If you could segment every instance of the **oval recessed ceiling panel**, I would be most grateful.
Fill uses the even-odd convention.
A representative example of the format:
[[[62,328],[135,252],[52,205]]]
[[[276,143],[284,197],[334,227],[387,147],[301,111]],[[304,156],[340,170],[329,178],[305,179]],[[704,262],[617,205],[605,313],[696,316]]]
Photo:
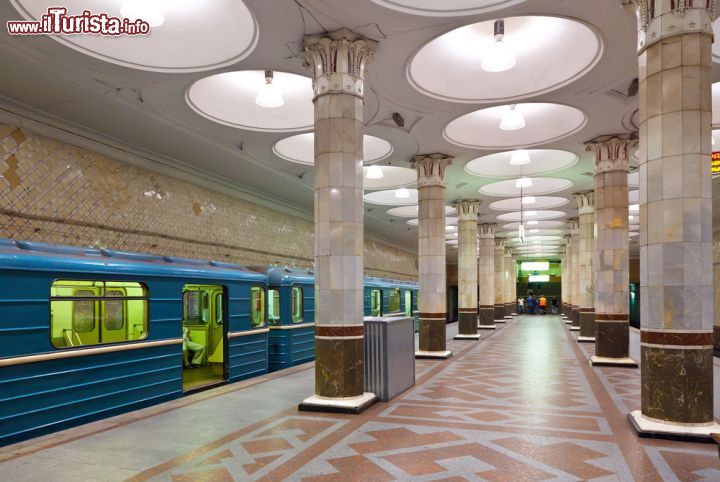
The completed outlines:
[[[404,206],[390,209],[386,212],[392,216],[403,217],[415,218],[418,216],[419,206],[417,205],[412,205],[408,206]],[[445,212],[446,216],[450,214],[454,214],[456,212],[455,208],[449,206],[445,206]]]
[[[529,147],[554,141],[568,136],[582,129],[587,124],[587,117],[584,112],[574,107],[553,103],[524,103],[520,104],[499,106],[477,110],[461,116],[448,123],[443,133],[446,140],[462,147],[486,149],[499,149]],[[512,126],[524,125],[523,127],[512,130],[501,129],[501,123],[508,120],[508,114],[514,110],[516,114],[512,120],[516,124]],[[518,118],[517,112],[522,115],[522,124]]]
[[[366,203],[384,205],[405,206],[418,204],[418,189],[406,189],[408,197],[398,197],[399,189],[395,189],[393,190],[382,190],[364,194],[364,199]]]
[[[476,176],[494,178],[515,177],[537,175],[566,169],[576,164],[579,159],[577,155],[569,151],[550,149],[531,149],[502,152],[479,157],[471,160],[465,164],[465,171]],[[526,164],[522,165],[514,165],[510,162],[514,160],[523,159]]]
[[[200,79],[189,88],[186,94],[186,100],[190,107],[201,115],[215,122],[229,126],[247,130],[271,132],[283,132],[312,129],[314,125],[314,115],[312,82],[309,77],[283,72],[274,72],[273,83],[282,94],[284,102],[282,106],[273,108],[263,107],[256,103],[256,98],[260,89],[265,85],[265,72],[258,70],[246,70],[221,73]]]
[[[258,41],[258,27],[255,18],[242,0],[153,0],[158,7],[162,18],[162,24],[152,28],[147,35],[123,35],[117,36],[89,35],[50,35],[52,39],[89,56],[126,67],[157,72],[194,72],[215,69],[235,64],[250,55]],[[121,18],[122,0],[64,0],[61,5],[67,8],[70,15],[80,15],[85,9],[94,14],[101,14]],[[37,20],[47,13],[47,9],[60,3],[46,0],[11,0],[15,7],[26,20]]]
[[[524,198],[516,198],[506,199],[494,202],[489,205],[489,209],[503,211],[517,211],[521,209],[526,210],[548,209],[562,206],[571,202],[566,198],[562,197],[542,196],[524,196]],[[525,199],[525,203],[522,203],[521,199]]]
[[[497,220],[503,222],[520,222],[522,213],[522,220],[525,222],[532,220],[542,221],[543,220],[550,220],[562,217],[566,215],[566,213],[562,211],[546,210],[538,210],[534,211],[514,212],[502,214],[497,216]]]
[[[310,132],[292,136],[279,140],[273,147],[273,152],[280,157],[286,160],[297,163],[308,165],[314,165],[314,133]],[[387,141],[379,137],[368,135],[364,135],[363,142],[364,162],[369,163],[375,162],[386,158],[392,154],[393,150],[392,145]],[[414,170],[406,169],[413,172],[413,177],[417,177]]]
[[[463,26],[450,31],[428,42],[414,54],[407,69],[407,77],[414,88],[425,95],[452,102],[474,103],[510,101],[544,93],[557,89],[585,75],[598,61],[602,54],[603,46],[599,36],[588,26],[578,21],[558,17],[538,16],[520,16],[516,17],[504,17],[504,36],[502,40],[506,57],[515,60],[514,66],[506,70],[489,72],[482,66],[497,45],[494,35],[494,19]]]
[[[454,226],[458,224],[458,218],[456,217],[447,217],[446,216],[445,221],[446,226]],[[405,222],[408,224],[412,226],[418,226],[420,220],[416,219],[412,219]]]
[[[526,0],[445,0],[441,1],[435,0],[372,0],[374,3],[390,9],[405,13],[424,16],[440,17],[461,16],[483,13],[501,9],[524,2]]]
[[[533,224],[530,224],[526,221],[525,225],[527,230],[536,228],[540,229],[544,229],[559,228],[565,226],[565,221],[541,220],[533,222]],[[504,229],[517,231],[520,225],[519,221],[506,224],[502,225],[503,230]]]
[[[547,178],[532,178],[532,186],[522,188],[522,195],[527,196],[531,195],[535,196],[562,191],[573,186],[573,182],[567,179]],[[481,193],[492,196],[499,196],[503,197],[520,196],[521,192],[520,188],[516,186],[516,180],[512,179],[493,183],[482,186],[479,190]]]

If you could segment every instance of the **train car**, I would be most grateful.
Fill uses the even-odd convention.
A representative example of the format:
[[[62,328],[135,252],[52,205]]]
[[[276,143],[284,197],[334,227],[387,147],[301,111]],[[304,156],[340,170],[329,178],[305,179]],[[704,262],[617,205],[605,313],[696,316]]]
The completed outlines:
[[[97,249],[86,249],[16,241],[2,240],[0,244],[0,279],[4,288],[0,294],[0,445],[6,444],[176,398],[199,387],[240,380],[268,372],[265,275],[233,265]]]
[[[372,277],[365,277],[364,292],[364,312],[365,316],[414,316],[417,311],[417,294],[419,289],[417,282],[392,280],[388,279]]]
[[[270,329],[268,343],[269,368],[271,372],[315,360],[315,298],[314,275],[312,271],[300,269],[270,267],[263,270],[267,278],[268,284],[268,325]]]

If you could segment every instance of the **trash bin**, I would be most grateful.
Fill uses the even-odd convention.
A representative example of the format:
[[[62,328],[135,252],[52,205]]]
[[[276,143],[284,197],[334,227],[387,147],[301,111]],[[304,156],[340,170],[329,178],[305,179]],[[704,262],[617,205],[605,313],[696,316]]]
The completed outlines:
[[[373,393],[382,401],[388,401],[411,387],[415,384],[415,368],[414,321],[412,317],[365,317],[365,391]]]

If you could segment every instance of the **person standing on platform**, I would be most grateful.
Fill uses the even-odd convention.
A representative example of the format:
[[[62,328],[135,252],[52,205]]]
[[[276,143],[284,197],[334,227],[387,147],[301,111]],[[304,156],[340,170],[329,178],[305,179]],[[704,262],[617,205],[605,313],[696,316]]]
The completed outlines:
[[[540,309],[540,313],[541,315],[545,315],[546,313],[547,299],[543,296],[545,295],[540,295],[539,303]]]
[[[552,313],[553,316],[556,316],[558,311],[558,302],[559,304],[557,297],[553,297],[551,301],[551,305]]]
[[[518,297],[517,301],[518,311],[519,314],[523,314],[524,312],[524,301],[522,297]]]

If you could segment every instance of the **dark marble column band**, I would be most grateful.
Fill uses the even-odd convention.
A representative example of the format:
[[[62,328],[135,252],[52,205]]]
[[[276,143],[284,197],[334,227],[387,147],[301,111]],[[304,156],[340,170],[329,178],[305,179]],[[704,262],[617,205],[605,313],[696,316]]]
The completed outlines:
[[[629,357],[629,322],[626,317],[625,321],[605,321],[601,320],[596,322],[595,327],[596,347],[595,352],[597,356],[605,358],[625,358]]]
[[[470,309],[460,309],[459,314],[459,320],[458,333],[461,335],[475,335],[479,332],[477,331],[478,317],[478,311]]]
[[[713,329],[714,348],[714,352],[715,356],[720,356],[720,326],[714,326]]]
[[[676,332],[640,330],[640,341],[644,344],[663,345],[686,346],[713,346],[713,333],[709,332]]]
[[[514,310],[513,307],[513,303],[506,303],[505,306],[505,315],[506,317],[510,317],[512,314]]]
[[[362,396],[364,391],[364,338],[316,338],[315,386],[317,396],[336,398]]]
[[[423,314],[420,315],[419,339],[420,339],[420,347],[427,347],[426,351],[435,352],[441,352],[446,350],[446,341],[445,336],[446,320],[444,312],[441,317],[437,316],[430,318]]]
[[[471,308],[458,308],[458,312],[461,313],[477,313],[478,310]]]
[[[364,326],[324,325],[315,325],[315,336],[332,337],[347,337],[364,336]]]
[[[595,320],[605,320],[624,321],[628,321],[629,319],[629,314],[612,314],[596,313],[595,316]]]
[[[478,324],[481,326],[490,326],[494,325],[495,313],[493,306],[486,307],[482,306],[479,311]]]
[[[579,336],[586,337],[595,337],[595,314],[593,309],[581,309],[579,313],[579,317],[580,331]]]
[[[505,309],[504,305],[500,304],[496,304],[495,306],[494,304],[494,319],[497,320],[503,320],[505,315]]]
[[[423,312],[419,313],[419,318],[422,319],[441,319],[446,320],[446,313],[421,313]]]
[[[641,345],[642,414],[653,419],[678,424],[711,424],[713,420],[713,362],[712,349],[688,349],[666,348]]]
[[[580,325],[580,316],[579,307],[577,306],[573,306],[571,310],[571,314],[570,318],[572,322],[572,326],[575,327],[579,327]]]

